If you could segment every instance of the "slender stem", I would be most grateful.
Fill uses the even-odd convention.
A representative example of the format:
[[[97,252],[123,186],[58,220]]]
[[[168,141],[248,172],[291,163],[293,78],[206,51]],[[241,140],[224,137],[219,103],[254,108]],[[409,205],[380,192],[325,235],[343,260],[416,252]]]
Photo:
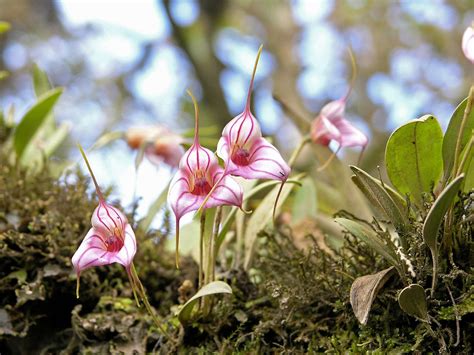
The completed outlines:
[[[292,154],[288,162],[288,164],[290,167],[291,168],[294,164],[299,155],[304,147],[307,143],[311,142],[311,139],[309,135],[304,135],[306,136],[303,136],[299,144],[295,149]]]
[[[331,154],[331,155],[324,164],[317,169],[318,172],[320,172],[327,168],[332,161],[337,155],[341,147],[340,145],[335,152]]]
[[[462,172],[468,160],[471,153],[471,151],[474,145],[474,132],[473,130],[471,138],[468,143],[465,153],[460,163],[457,171],[455,175],[455,177],[459,176]]]
[[[212,276],[211,280],[215,282],[215,270],[217,255],[217,250],[215,247],[215,242],[219,233],[219,230],[222,218],[222,206],[218,206],[220,207],[217,207],[216,215],[214,221],[212,237],[211,241],[212,247]]]
[[[431,251],[432,255],[433,265],[432,278],[431,293],[431,297],[433,298],[436,286],[437,279],[438,263],[438,254],[433,251]]]
[[[470,87],[470,89],[462,121],[459,128],[458,135],[455,148],[454,162],[453,167],[453,172],[457,173],[458,167],[458,163],[461,147],[462,140],[465,126],[472,107],[472,103],[474,99],[474,85]]]
[[[205,226],[206,216],[205,210],[204,210],[201,215],[200,228],[200,238],[199,259],[199,272],[198,285],[198,289],[201,289],[203,285],[203,251],[204,245],[203,247],[204,239]]]
[[[138,287],[137,290],[145,306],[145,307],[152,318],[154,322],[157,327],[169,340],[173,342],[173,341],[169,334],[163,327],[161,324],[161,322],[158,318],[150,305],[143,286],[138,276],[137,272],[133,263],[132,264],[131,271],[131,275],[134,280],[135,285]]]

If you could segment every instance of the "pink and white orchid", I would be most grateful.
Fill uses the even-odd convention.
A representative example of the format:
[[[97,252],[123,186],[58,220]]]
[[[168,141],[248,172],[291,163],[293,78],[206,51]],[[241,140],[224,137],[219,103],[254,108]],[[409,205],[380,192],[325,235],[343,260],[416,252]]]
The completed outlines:
[[[168,196],[168,201],[176,217],[176,264],[178,268],[179,256],[179,224],[181,217],[192,211],[196,211],[202,206],[203,209],[225,205],[229,205],[241,207],[243,199],[243,191],[240,185],[230,176],[224,176],[224,169],[219,166],[218,160],[214,153],[208,149],[202,147],[199,142],[199,124],[198,126],[199,113],[197,103],[192,93],[188,91],[193,101],[195,109],[195,130],[194,143],[181,159],[178,171],[171,181]]]
[[[145,156],[151,163],[158,166],[164,163],[174,168],[178,167],[180,160],[184,153],[184,149],[181,145],[184,141],[183,137],[171,131],[166,127],[159,125],[155,126],[147,127],[134,127],[129,129],[125,134],[125,138],[131,149],[140,149],[145,143]]]
[[[84,238],[82,242],[72,258],[72,263],[77,274],[77,297],[79,297],[79,281],[81,272],[86,269],[95,266],[100,266],[114,263],[118,263],[124,266],[130,277],[133,259],[137,250],[136,240],[135,235],[125,215],[120,211],[106,202],[102,194],[83,149],[79,146],[82,155],[85,161],[94,183],[99,200],[99,204],[92,215],[91,221],[92,227]]]
[[[463,35],[462,40],[462,48],[463,52],[467,59],[473,63],[474,65],[474,23],[466,29]]]
[[[345,113],[346,103],[352,88],[356,70],[354,58],[349,50],[353,66],[353,74],[350,86],[347,93],[343,98],[336,100],[330,102],[324,106],[319,114],[313,121],[311,125],[310,134],[312,141],[317,144],[328,146],[331,141],[337,142],[338,146],[336,151],[318,170],[324,169],[332,160],[342,147],[362,147],[362,153],[368,143],[368,139],[364,134],[345,118]]]
[[[217,154],[224,160],[226,168],[226,173],[248,179],[266,179],[279,180],[283,182],[288,178],[291,169],[282,157],[278,150],[264,138],[262,136],[261,130],[258,122],[250,111],[251,95],[253,87],[256,70],[263,46],[260,46],[255,63],[253,72],[248,91],[246,105],[244,111],[229,122],[224,128],[217,147]]]

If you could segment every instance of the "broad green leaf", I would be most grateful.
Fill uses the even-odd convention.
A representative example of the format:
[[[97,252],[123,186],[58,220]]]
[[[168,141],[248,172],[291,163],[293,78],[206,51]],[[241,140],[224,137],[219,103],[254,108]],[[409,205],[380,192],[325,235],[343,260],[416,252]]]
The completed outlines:
[[[426,321],[428,320],[427,305],[425,293],[423,287],[417,284],[412,284],[402,289],[398,296],[398,301],[400,306],[402,310],[408,314],[419,318]]]
[[[280,188],[280,184],[277,184],[265,197],[249,218],[244,236],[245,252],[245,258],[244,265],[245,269],[249,268],[254,255],[257,242],[258,233],[268,225],[272,219],[273,213],[273,209],[278,192]],[[278,203],[277,212],[288,197],[295,185],[286,182],[281,192]],[[300,181],[303,176],[301,174],[293,178],[293,180]]]
[[[385,157],[388,176],[396,189],[404,195],[408,194],[419,207],[423,206],[422,193],[425,192],[429,193],[436,185],[442,171],[442,141],[443,137],[441,128],[435,117],[430,115],[426,115],[419,119],[413,120],[395,130],[389,138],[386,148]]]
[[[293,200],[292,213],[292,223],[297,223],[307,218],[316,216],[317,212],[317,203],[316,188],[313,179],[309,177],[305,177],[302,181],[302,186],[295,192]]]
[[[33,84],[35,93],[38,98],[40,97],[53,88],[53,87],[50,82],[46,73],[36,64],[34,64],[33,69]]]
[[[199,298],[212,295],[217,294],[223,293],[232,294],[232,290],[230,286],[226,283],[221,281],[214,281],[204,286],[192,297],[185,303],[178,313],[178,318],[182,324],[186,324],[191,320],[192,314],[193,309],[199,299]]]
[[[430,209],[424,223],[422,232],[424,241],[430,249],[432,255],[433,263],[432,292],[434,292],[434,288],[436,283],[438,259],[438,240],[437,242],[438,231],[445,215],[447,211],[453,202],[461,186],[461,184],[464,178],[464,175],[460,175],[445,188],[438,197]]]
[[[364,225],[358,222],[353,221],[345,218],[336,218],[335,221],[341,225],[346,229],[353,235],[360,240],[364,242],[369,246],[376,252],[382,256],[391,264],[396,267],[398,267],[397,256],[396,258],[395,250],[390,249],[388,245],[378,236],[376,232]]]
[[[62,93],[62,89],[58,88],[50,91],[41,97],[28,111],[24,116],[16,128],[14,135],[14,146],[17,157],[17,159],[21,159],[22,155],[34,136],[43,124]]]
[[[444,166],[444,180],[448,181],[454,164],[456,143],[457,141],[467,102],[467,97],[458,106],[455,110],[449,122],[448,127],[445,133],[443,141],[442,150]],[[470,139],[474,126],[474,109],[472,109],[466,120],[463,132],[461,136],[460,153],[464,148]]]
[[[10,30],[11,26],[10,23],[4,21],[0,21],[0,34],[2,34]]]
[[[9,76],[9,72],[2,70],[0,70],[0,80],[2,80],[8,77]]]
[[[375,274],[367,275],[357,278],[353,283],[350,292],[350,302],[356,317],[360,323],[366,325],[367,323],[372,304],[376,297],[379,291],[395,272],[395,268],[392,266]]]
[[[145,232],[148,231],[148,230],[156,215],[162,208],[164,204],[166,204],[169,186],[169,181],[168,183],[160,194],[156,199],[150,206],[146,215],[139,223],[138,228]]]
[[[399,205],[394,201],[386,189],[382,185],[379,180],[374,178],[364,171],[354,166],[349,166],[355,175],[352,178],[353,181],[359,188],[374,206],[379,211],[394,224],[395,228],[404,229],[408,226],[408,220],[403,209],[400,209],[401,199],[398,199]]]

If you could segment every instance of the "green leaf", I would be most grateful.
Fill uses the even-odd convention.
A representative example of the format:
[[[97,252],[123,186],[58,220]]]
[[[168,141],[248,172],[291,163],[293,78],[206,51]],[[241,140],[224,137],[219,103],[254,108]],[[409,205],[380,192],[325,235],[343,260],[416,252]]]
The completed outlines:
[[[413,120],[408,123],[403,125],[393,132],[388,141],[386,148],[385,157],[388,176],[396,189],[404,195],[408,194],[413,201],[421,208],[423,204],[422,193],[425,192],[429,193],[437,183],[442,171],[442,142],[443,136],[441,128],[435,117],[430,115],[426,115],[418,119]]]
[[[8,77],[9,76],[9,72],[2,70],[0,70],[0,80],[2,80]]]
[[[349,166],[355,175],[352,178],[353,181],[359,188],[374,206],[384,217],[389,219],[397,229],[405,229],[408,224],[408,220],[404,212],[402,205],[403,198],[397,198],[398,205],[394,200],[380,181],[374,178],[364,171],[354,166]],[[397,192],[393,192],[393,196]]]
[[[2,34],[10,30],[11,26],[10,23],[4,21],[0,21],[0,34]]]
[[[423,287],[417,284],[412,284],[402,289],[398,296],[398,301],[400,306],[402,310],[408,314],[419,318],[426,321],[428,320],[427,305],[425,293]]]
[[[438,197],[430,209],[424,223],[422,232],[424,241],[430,249],[433,260],[433,290],[436,281],[438,258],[438,245],[437,238],[439,229],[446,213],[460,189],[464,176],[465,175],[460,175],[445,188]]]
[[[235,216],[239,208],[233,206],[231,210],[222,224],[221,230],[218,235],[216,242],[216,254],[219,250],[221,245],[235,218]],[[249,185],[252,188],[247,192],[244,186],[244,196],[243,201],[245,202],[262,191],[270,187],[277,185],[279,186],[281,182],[279,181],[267,181],[256,185],[258,186],[253,187],[253,184]],[[299,180],[304,174],[300,174],[294,179],[290,179],[286,181],[286,184],[299,184]]]
[[[345,218],[336,218],[335,221],[341,225],[357,238],[364,242],[383,257],[391,264],[396,267],[399,267],[396,255],[395,250],[393,250],[378,236],[376,232],[364,225],[358,222],[353,221]]]
[[[50,157],[60,146],[64,142],[68,135],[71,129],[71,125],[67,122],[63,122],[53,133],[48,136],[47,141],[43,150],[45,156]]]
[[[36,64],[34,64],[33,69],[33,84],[35,93],[38,98],[42,96],[44,94],[52,89],[53,87],[51,84],[45,71],[44,71]]]
[[[145,232],[148,231],[148,230],[156,215],[162,208],[165,203],[166,203],[167,199],[168,191],[170,182],[168,182],[168,183],[160,194],[155,201],[151,204],[145,217],[141,220],[140,221],[138,225],[139,229],[140,229]]]
[[[448,181],[455,159],[455,150],[461,124],[468,99],[466,97],[458,106],[455,110],[451,118],[443,140],[442,151],[444,166],[444,180]],[[472,109],[465,123],[464,130],[461,137],[460,154],[468,142],[472,134],[472,130],[474,129],[474,109]]]
[[[182,324],[186,324],[191,320],[192,314],[193,309],[199,299],[199,298],[215,294],[225,293],[232,294],[232,290],[230,286],[226,283],[221,281],[214,281],[204,286],[192,297],[185,303],[178,313],[178,318]]]
[[[375,274],[367,275],[357,278],[352,284],[350,292],[350,302],[356,317],[361,324],[367,324],[369,314],[372,305],[379,291],[395,272],[395,268],[392,266]]]
[[[244,268],[249,269],[255,250],[258,233],[272,220],[273,212],[273,207],[280,187],[280,183],[271,190],[259,204],[259,205],[252,214],[248,221],[244,236],[245,250],[245,255]],[[294,184],[290,184],[286,182],[281,192],[278,203],[277,210],[279,209],[288,197],[294,186]],[[292,180],[300,181],[304,175],[300,174]]]
[[[43,95],[28,111],[23,117],[16,129],[14,133],[14,146],[17,157],[17,159],[20,159],[26,148],[30,143],[32,139],[46,119],[62,93],[62,89],[58,88],[50,91]]]
[[[124,137],[124,133],[119,131],[111,131],[113,132],[108,132],[99,137],[89,150],[89,151],[96,150],[105,146],[115,141]]]
[[[293,200],[292,213],[292,223],[297,223],[309,217],[315,217],[317,213],[317,201],[316,188],[313,179],[309,177],[305,177],[302,181],[302,186],[296,190]]]

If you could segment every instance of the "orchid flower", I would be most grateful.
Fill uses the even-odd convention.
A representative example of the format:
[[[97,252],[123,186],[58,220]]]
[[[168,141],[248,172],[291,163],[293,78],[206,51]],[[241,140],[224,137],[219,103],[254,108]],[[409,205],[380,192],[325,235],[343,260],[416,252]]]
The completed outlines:
[[[217,154],[225,161],[226,171],[229,174],[242,177],[246,179],[269,179],[285,181],[288,177],[290,172],[290,168],[284,160],[278,150],[264,138],[262,136],[261,130],[258,122],[250,111],[251,97],[256,70],[263,46],[260,46],[255,63],[248,91],[246,105],[244,111],[229,122],[224,128],[217,147]]]
[[[343,98],[329,102],[322,108],[320,113],[312,123],[310,134],[312,141],[317,144],[328,146],[331,141],[338,142],[338,148],[324,164],[319,169],[320,171],[327,167],[332,160],[337,154],[341,148],[348,147],[362,147],[361,155],[368,142],[368,138],[358,129],[349,122],[345,117],[346,102],[351,92],[356,75],[356,70],[355,61],[351,51],[349,51],[353,68],[353,73],[350,86],[346,94]]]
[[[132,264],[137,248],[135,235],[125,215],[119,210],[106,202],[100,189],[83,149],[79,145],[79,148],[92,178],[99,199],[99,203],[92,216],[91,221],[92,227],[86,235],[79,247],[72,257],[72,263],[77,274],[77,285],[76,294],[79,299],[80,274],[83,270],[95,266],[100,266],[115,263],[119,263],[125,267],[130,278],[132,274]]]
[[[145,150],[145,155],[151,163],[158,166],[164,163],[172,167],[178,167],[180,160],[184,153],[184,149],[181,145],[183,142],[183,138],[179,135],[171,131],[167,128],[163,126],[154,126],[152,127],[137,127],[129,129],[126,133],[125,137],[129,146],[133,149],[139,149],[144,144],[146,145]]]
[[[250,111],[251,97],[258,62],[261,55],[263,46],[260,46],[256,59],[247,95],[247,99],[245,108],[243,112],[232,119],[224,128],[217,147],[217,155],[225,161],[225,175],[229,174],[242,177],[246,179],[269,179],[282,181],[281,187],[275,202],[274,213],[277,205],[278,199],[284,184],[290,173],[290,168],[276,148],[262,136],[261,130],[258,122]]]
[[[179,262],[179,224],[181,217],[190,212],[198,210],[201,205],[204,209],[218,206],[229,205],[241,207],[243,199],[243,191],[240,185],[230,176],[225,176],[223,168],[219,166],[217,157],[208,149],[202,147],[199,142],[199,112],[196,100],[190,91],[187,92],[192,98],[195,110],[195,130],[194,143],[181,159],[178,171],[171,181],[168,196],[168,201],[176,217],[176,265],[178,268]],[[211,195],[206,199],[206,198],[212,189]]]
[[[473,63],[474,65],[474,23],[466,29],[463,35],[462,40],[462,48],[463,52],[467,59]]]

